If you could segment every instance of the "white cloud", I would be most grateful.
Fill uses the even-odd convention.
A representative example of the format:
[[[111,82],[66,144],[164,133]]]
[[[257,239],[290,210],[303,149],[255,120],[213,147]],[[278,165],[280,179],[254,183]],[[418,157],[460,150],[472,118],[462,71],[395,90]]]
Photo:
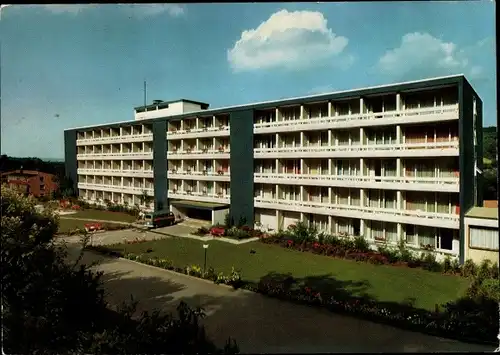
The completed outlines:
[[[254,29],[243,31],[241,37],[227,53],[227,58],[234,71],[244,71],[282,67],[290,69],[302,68],[316,64],[325,63],[329,60],[334,64],[346,66],[352,63],[353,57],[342,55],[348,43],[347,37],[337,36],[327,25],[327,21],[321,12],[303,11],[289,12],[285,9],[275,13],[267,20]]]
[[[487,39],[477,42],[474,46],[461,48],[456,44],[452,42],[446,42],[427,33],[416,33],[409,33],[403,36],[399,47],[388,50],[379,60],[376,67],[380,72],[400,79],[418,76],[433,76],[455,74],[464,74],[472,78],[476,78],[482,74],[483,70],[481,66],[472,63],[473,52],[484,46],[488,43]]]

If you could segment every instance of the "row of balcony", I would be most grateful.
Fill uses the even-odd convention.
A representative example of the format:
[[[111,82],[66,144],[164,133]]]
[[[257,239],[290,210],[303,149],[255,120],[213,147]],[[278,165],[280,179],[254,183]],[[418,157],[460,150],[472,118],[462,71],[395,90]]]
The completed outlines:
[[[153,152],[143,152],[139,151],[137,152],[123,152],[91,153],[85,153],[77,154],[77,160],[153,160]]]
[[[112,192],[124,193],[137,194],[142,194],[145,190],[150,196],[154,196],[154,188],[149,188],[137,186],[126,186],[109,184],[95,183],[82,183],[78,182],[78,188],[81,189]]]
[[[92,169],[80,168],[76,170],[78,175],[91,175],[108,176],[131,177],[136,177],[153,178],[153,170],[132,170],[110,169]]]
[[[408,177],[386,176],[339,175],[300,174],[287,174],[283,173],[279,174],[271,173],[254,173],[254,183],[290,185],[300,185],[331,187],[364,188],[370,188],[396,190],[425,191],[459,192],[459,177]]]
[[[458,104],[442,106],[418,108],[384,112],[347,114],[341,115],[337,113],[325,117],[315,116],[308,117],[300,116],[290,119],[278,120],[274,118],[268,122],[254,123],[254,133],[259,134],[267,133],[290,132],[329,129],[338,129],[356,127],[389,125],[432,122],[437,121],[449,121],[458,119]],[[78,146],[97,144],[107,144],[127,142],[144,142],[153,140],[153,134],[150,128],[140,128],[129,130],[123,128],[112,129],[112,133],[100,134],[96,135],[92,133],[90,138],[88,132],[80,132],[77,141]],[[172,127],[167,130],[167,140],[194,138],[226,136],[230,134],[229,122],[200,127],[196,125]]]
[[[349,114],[343,115],[335,115],[323,117],[314,117],[304,118],[299,116],[294,119],[284,120],[274,120],[254,124],[254,133],[258,134],[267,133],[315,130],[326,129],[336,129],[356,127],[390,125],[400,124],[423,123],[437,121],[449,121],[458,119],[458,104],[442,106],[419,108],[386,112],[364,113]]]
[[[204,202],[209,202],[230,203],[230,194],[220,191],[215,193],[207,190],[197,191],[170,189],[172,190],[168,190],[168,196],[169,198],[186,200]]]
[[[198,138],[221,137],[230,135],[230,129],[228,125],[221,124],[217,127],[212,127],[180,129],[172,128],[167,132],[167,140],[174,140],[185,139]]]
[[[77,139],[76,143],[78,147],[79,146],[91,145],[100,144],[106,144],[138,142],[146,142],[153,141],[153,133],[148,133],[140,134],[133,134],[105,136],[99,137],[85,138]]]
[[[403,223],[455,229],[459,229],[459,214],[455,214],[434,212],[427,212],[419,210],[414,210],[390,208],[384,208],[369,206],[350,205],[311,201],[289,200],[258,196],[254,198],[256,208],[275,209],[317,214],[326,215],[331,215],[348,218],[357,218],[398,223]]]
[[[285,158],[289,157],[304,158],[350,157],[395,157],[418,156],[459,156],[459,141],[453,141],[451,142],[415,143],[395,144],[365,145],[346,145],[328,146],[286,147],[254,148],[254,158]]]

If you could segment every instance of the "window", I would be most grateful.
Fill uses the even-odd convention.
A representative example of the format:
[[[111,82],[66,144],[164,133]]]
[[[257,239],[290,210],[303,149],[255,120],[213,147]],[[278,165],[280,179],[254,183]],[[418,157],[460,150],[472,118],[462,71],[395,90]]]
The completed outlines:
[[[493,228],[479,227],[470,227],[469,230],[469,237],[470,235],[469,246],[471,248],[485,249],[492,250],[499,250],[499,243],[498,230]]]

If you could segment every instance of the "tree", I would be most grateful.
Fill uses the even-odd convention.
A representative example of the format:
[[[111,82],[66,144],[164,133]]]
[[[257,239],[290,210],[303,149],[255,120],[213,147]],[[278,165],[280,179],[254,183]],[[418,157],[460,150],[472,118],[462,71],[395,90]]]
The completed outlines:
[[[70,264],[66,261],[66,248],[54,242],[54,236],[58,228],[58,217],[51,211],[36,212],[34,198],[18,195],[14,190],[1,186],[1,237],[2,247],[0,251],[2,260],[2,325],[4,349],[6,353],[26,354],[113,353],[120,354],[143,353],[213,353],[217,352],[236,353],[238,349],[234,342],[229,342],[224,350],[219,350],[206,337],[203,329],[198,322],[203,315],[202,309],[193,310],[183,303],[179,305],[177,318],[156,312],[143,314],[137,321],[131,317],[135,309],[134,304],[125,305],[117,312],[111,311],[105,302],[100,273],[95,273],[87,266],[78,263]]]

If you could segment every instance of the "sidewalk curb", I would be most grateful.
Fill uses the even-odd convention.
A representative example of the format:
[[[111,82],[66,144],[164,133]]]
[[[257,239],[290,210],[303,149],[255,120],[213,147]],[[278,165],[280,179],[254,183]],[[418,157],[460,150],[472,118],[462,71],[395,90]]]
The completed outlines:
[[[210,284],[215,286],[222,287],[236,291],[242,291],[248,293],[254,294],[256,293],[249,290],[238,288],[240,289],[235,289],[231,286],[224,284],[217,284],[212,281],[194,276],[185,274],[155,266],[121,257],[119,257],[114,259],[116,259],[143,266],[156,270],[163,271],[170,274],[175,275],[183,276],[189,279],[200,281]],[[104,255],[98,252],[91,250],[86,250],[86,252],[90,252],[98,255],[106,257],[110,257],[111,256]]]

